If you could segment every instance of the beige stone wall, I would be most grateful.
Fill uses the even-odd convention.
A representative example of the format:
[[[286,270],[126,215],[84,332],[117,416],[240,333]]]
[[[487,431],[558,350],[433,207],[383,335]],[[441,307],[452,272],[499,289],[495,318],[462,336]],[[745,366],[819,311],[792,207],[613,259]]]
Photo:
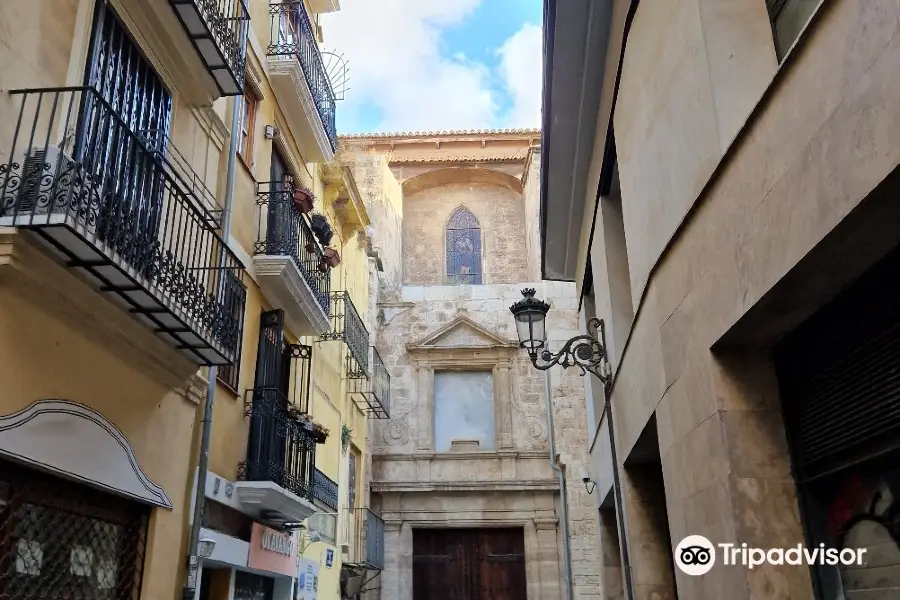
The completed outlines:
[[[540,154],[540,145],[531,149],[526,162],[523,178],[523,193],[525,220],[525,245],[527,280],[533,280],[541,279],[540,208],[540,171],[541,167]]]
[[[523,251],[525,232],[525,216],[521,195],[502,187],[473,184],[455,184],[430,188],[403,198],[403,276],[405,285],[441,285],[446,280],[445,226],[456,207],[465,206],[478,218],[482,232],[483,283],[506,283],[527,280],[526,257]]]
[[[620,169],[623,197],[630,199],[624,218],[629,241],[633,297],[639,297],[648,279],[649,272],[678,225],[699,194],[731,141],[772,78],[777,65],[771,30],[765,1],[730,3],[726,10],[715,0],[692,0],[685,2],[641,2],[630,30],[615,116],[616,146]]]
[[[900,84],[892,74],[900,60],[896,2],[878,0],[860,3],[845,0],[823,4],[752,114],[750,98],[762,95],[775,68],[770,30],[758,23],[766,17],[751,12],[722,31],[701,43],[699,35],[710,30],[704,1],[697,7],[642,3],[630,35],[616,117],[625,227],[636,318],[618,368],[612,397],[619,458],[624,461],[655,413],[672,544],[689,534],[701,533],[712,540],[736,540],[763,547],[785,547],[803,542],[795,484],[791,476],[777,381],[765,349],[900,240],[896,182],[900,151],[891,141],[900,135],[900,123],[894,107]],[[763,568],[752,571],[718,570],[702,578],[676,575],[679,596],[694,598],[812,598],[808,570]],[[747,51],[734,55],[748,81],[737,83],[712,61],[713,49],[755,43],[760,55],[751,60]],[[625,507],[632,549],[646,526],[645,514],[637,507]],[[595,262],[594,285],[605,277]],[[748,114],[749,119],[733,142],[734,133]],[[660,68],[679,77],[660,77]]]

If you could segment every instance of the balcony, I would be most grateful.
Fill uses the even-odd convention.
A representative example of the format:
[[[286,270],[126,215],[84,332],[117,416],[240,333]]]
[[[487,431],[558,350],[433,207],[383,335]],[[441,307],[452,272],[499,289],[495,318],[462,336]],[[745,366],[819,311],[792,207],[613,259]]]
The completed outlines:
[[[314,500],[320,503],[331,510],[336,511],[338,507],[338,484],[332,480],[326,475],[316,468],[314,471]]]
[[[366,508],[358,508],[350,511],[349,518],[345,521],[347,529],[346,538],[349,542],[348,559],[343,564],[355,569],[375,570],[379,571],[384,569],[384,523],[381,517],[370,509]]]
[[[0,226],[15,226],[33,231],[53,254],[90,283],[98,291],[150,327],[161,338],[198,365],[230,365],[236,360],[242,330],[245,299],[244,267],[217,233],[218,218],[173,169],[165,151],[148,146],[146,138],[132,131],[117,110],[90,87],[9,91],[19,103],[11,146],[5,153],[7,162],[0,164]]]
[[[339,340],[344,342],[348,350],[346,360],[346,379],[368,379],[369,351],[369,343],[370,335],[352,301],[348,292],[344,291],[331,293],[331,329],[320,336],[319,341]]]
[[[205,68],[212,78],[220,94],[224,96],[231,96],[243,94],[247,39],[249,30],[250,17],[244,0],[168,0]]]
[[[240,480],[235,486],[237,497],[244,511],[257,519],[272,523],[301,521],[316,512],[313,503],[315,484],[315,442],[312,431],[288,412],[288,400],[282,392],[274,388],[257,388],[248,393],[249,397],[245,404],[245,415],[251,419],[247,458],[238,471]]]
[[[317,336],[328,332],[330,327],[329,317],[331,301],[330,288],[330,274],[320,269],[323,259],[323,249],[313,233],[308,219],[294,203],[292,185],[280,182],[260,183],[257,195],[258,213],[258,236],[254,248],[254,267],[259,285],[266,296],[274,301],[277,307],[284,309],[286,323],[293,334]]]
[[[271,26],[270,35],[271,42],[267,51],[271,84],[303,153],[313,162],[329,162],[334,156],[337,139],[335,120],[336,100],[317,42],[313,27],[303,2],[285,2],[270,5]]]
[[[376,348],[372,346],[370,364],[372,369],[367,378],[350,380],[349,387],[358,407],[370,418],[383,419],[390,419],[390,375],[381,358]]]

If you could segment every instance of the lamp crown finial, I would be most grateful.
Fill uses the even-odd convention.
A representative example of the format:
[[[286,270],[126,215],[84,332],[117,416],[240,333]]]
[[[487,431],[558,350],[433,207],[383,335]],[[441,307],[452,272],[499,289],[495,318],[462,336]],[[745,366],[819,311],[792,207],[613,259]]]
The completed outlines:
[[[522,290],[521,291],[523,297],[528,298],[532,298],[536,295],[536,290],[533,288],[526,288]]]

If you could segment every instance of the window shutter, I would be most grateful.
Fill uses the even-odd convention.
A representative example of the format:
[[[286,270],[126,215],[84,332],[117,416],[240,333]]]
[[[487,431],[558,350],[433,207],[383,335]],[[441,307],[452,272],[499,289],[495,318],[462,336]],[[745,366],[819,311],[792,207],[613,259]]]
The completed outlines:
[[[801,479],[810,479],[845,465],[853,464],[900,446],[900,276],[900,248],[870,270],[800,327],[777,348],[775,355],[782,387],[782,402],[794,450],[795,466]]]

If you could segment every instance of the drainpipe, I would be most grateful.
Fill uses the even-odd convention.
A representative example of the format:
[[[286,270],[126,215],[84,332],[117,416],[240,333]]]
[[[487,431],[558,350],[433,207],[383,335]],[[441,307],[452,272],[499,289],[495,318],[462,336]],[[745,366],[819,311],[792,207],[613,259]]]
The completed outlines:
[[[608,434],[610,445],[610,455],[613,468],[613,491],[617,521],[620,554],[626,598],[631,600],[635,598],[632,578],[627,535],[624,517],[624,505],[622,497],[622,491],[617,460],[611,405],[608,391],[604,390],[605,403],[604,410],[605,416],[608,420]]]
[[[612,380],[608,379],[603,385],[604,403],[604,416],[608,421],[608,435],[610,446],[610,455],[613,471],[613,490],[619,543],[620,557],[625,595],[628,600],[634,600],[635,596],[630,561],[630,557],[624,512],[624,508],[614,432],[614,424],[611,404]],[[601,327],[601,341],[603,349],[608,348],[605,332],[605,328]]]
[[[559,462],[559,457],[556,452],[552,403],[552,394],[549,370],[545,370],[545,391],[548,415],[548,432],[550,463],[551,468],[556,472],[559,480],[561,505],[562,521],[563,555],[564,553],[563,569],[566,587],[566,600],[574,600],[573,585],[571,570],[571,552],[569,532],[568,505],[568,499],[565,475],[565,465]]]
[[[197,577],[200,570],[199,546],[202,517],[205,501],[205,485],[208,474],[209,451],[217,371],[217,367],[213,365],[208,368],[208,384],[203,418],[192,522],[190,534],[188,575],[182,596],[183,600],[193,600],[198,584]],[[240,103],[242,96],[235,96],[226,177],[226,187],[221,220],[221,231],[222,243],[220,264],[227,248],[229,236],[235,183],[236,156],[238,151],[239,135],[243,113]]]

